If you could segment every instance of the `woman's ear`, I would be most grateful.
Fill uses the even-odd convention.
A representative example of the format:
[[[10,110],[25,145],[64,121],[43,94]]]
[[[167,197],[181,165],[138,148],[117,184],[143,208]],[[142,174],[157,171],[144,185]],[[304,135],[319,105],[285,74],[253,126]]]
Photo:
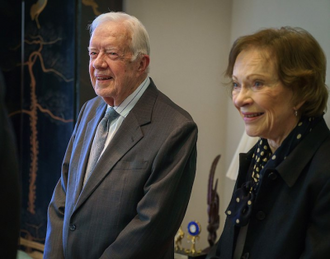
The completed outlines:
[[[305,100],[300,101],[298,104],[297,103],[294,107],[295,110],[299,110],[303,105],[305,102]]]

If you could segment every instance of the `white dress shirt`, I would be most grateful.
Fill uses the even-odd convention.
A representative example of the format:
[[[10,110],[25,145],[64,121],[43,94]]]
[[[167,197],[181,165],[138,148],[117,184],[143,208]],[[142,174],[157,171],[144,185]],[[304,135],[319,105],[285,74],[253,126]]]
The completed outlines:
[[[149,77],[147,77],[134,92],[125,99],[119,106],[115,106],[113,107],[115,111],[119,114],[118,118],[112,121],[109,128],[109,132],[105,143],[104,148],[101,154],[102,155],[105,149],[109,144],[113,137],[114,136],[124,120],[135,105],[149,85],[150,81]]]

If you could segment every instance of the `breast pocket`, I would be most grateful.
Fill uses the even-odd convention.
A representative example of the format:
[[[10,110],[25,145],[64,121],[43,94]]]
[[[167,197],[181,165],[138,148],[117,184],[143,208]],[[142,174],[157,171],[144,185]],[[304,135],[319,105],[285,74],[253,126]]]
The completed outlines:
[[[119,161],[116,166],[115,169],[116,170],[145,170],[148,166],[148,161],[144,161],[134,160],[132,161]]]

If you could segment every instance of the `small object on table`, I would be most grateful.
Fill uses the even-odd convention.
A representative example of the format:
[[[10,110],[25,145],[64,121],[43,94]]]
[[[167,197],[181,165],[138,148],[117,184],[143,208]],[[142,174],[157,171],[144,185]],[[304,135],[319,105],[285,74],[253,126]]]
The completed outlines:
[[[181,245],[182,241],[182,238],[183,240],[185,234],[182,229],[180,225],[179,231],[178,229],[176,236],[175,234],[175,249],[176,253],[178,251],[182,251],[183,249]]]
[[[188,232],[189,234],[188,239],[191,239],[192,244],[191,249],[186,249],[185,251],[186,253],[191,255],[200,254],[201,252],[201,250],[197,251],[195,246],[196,242],[199,239],[199,235],[201,231],[201,228],[200,224],[196,221],[192,221],[188,223]]]

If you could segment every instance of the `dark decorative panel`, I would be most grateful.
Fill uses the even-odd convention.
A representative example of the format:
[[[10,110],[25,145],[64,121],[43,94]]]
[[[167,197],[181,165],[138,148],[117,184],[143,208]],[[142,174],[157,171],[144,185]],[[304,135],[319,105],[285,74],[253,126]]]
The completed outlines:
[[[52,1],[43,0],[35,1],[24,1],[17,11],[20,16],[18,20],[20,25],[19,36],[15,35],[16,42],[9,46],[8,57],[10,61],[10,66],[6,63],[1,65],[5,74],[8,91],[6,97],[8,104],[9,113],[15,127],[19,145],[19,152],[22,189],[21,232],[23,237],[43,243],[45,237],[47,208],[54,186],[60,175],[61,162],[73,128],[75,109],[75,27],[75,2],[68,2],[64,0]]]
[[[88,54],[87,49],[89,38],[87,26],[98,14],[111,10],[122,11],[122,1],[64,0],[49,1],[43,0],[7,1],[1,0],[0,21],[2,34],[0,44],[0,65],[6,81],[6,103],[10,117],[13,123],[18,146],[21,180],[22,186],[21,235],[31,240],[43,243],[45,238],[47,221],[47,208],[54,188],[60,176],[61,165],[65,150],[73,129],[78,110],[84,102],[95,95],[90,83],[88,71]]]

